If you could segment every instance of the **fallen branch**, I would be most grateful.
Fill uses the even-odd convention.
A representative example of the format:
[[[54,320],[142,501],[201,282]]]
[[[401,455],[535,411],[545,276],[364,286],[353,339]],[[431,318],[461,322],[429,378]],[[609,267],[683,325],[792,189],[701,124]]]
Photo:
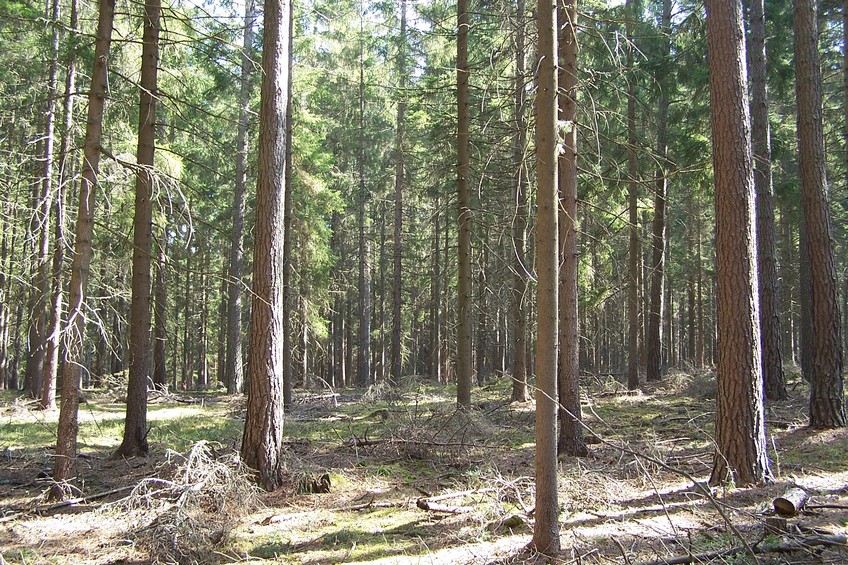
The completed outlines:
[[[372,500],[371,501],[343,508],[340,510],[349,511],[357,511],[375,508],[400,508],[406,505],[405,503],[384,501],[381,502]]]
[[[366,447],[383,444],[397,444],[416,445],[441,448],[450,447],[477,448],[499,449],[499,446],[461,442],[441,442],[433,440],[418,440],[398,438],[384,438],[370,439],[366,436],[361,437],[353,435],[345,441],[345,447]]]
[[[758,555],[772,553],[788,553],[811,549],[815,547],[848,547],[848,536],[842,535],[829,535],[827,536],[813,536],[797,539],[771,546],[753,545],[750,549],[753,553]],[[639,565],[677,565],[706,562],[716,558],[749,552],[749,548],[745,546],[737,546],[728,549],[699,554],[685,554],[643,563]]]
[[[434,496],[429,496],[418,500],[426,500],[432,502],[445,500],[476,494],[484,494],[498,491],[498,489],[493,488],[485,488],[481,489],[460,491]]]
[[[809,510],[816,509],[848,509],[848,505],[844,504],[808,504],[804,507]]]
[[[41,515],[57,510],[61,508],[84,504],[110,496],[132,490],[135,486],[126,486],[99,493],[82,497],[77,497],[65,500],[60,502],[38,506],[27,511],[19,511],[7,516],[0,518],[0,523],[12,521],[29,512]]]
[[[472,508],[463,506],[453,507],[438,504],[438,501],[453,499],[470,495],[497,492],[498,489],[492,488],[485,488],[481,489],[454,492],[436,496],[424,497],[417,499],[416,506],[423,510],[435,512],[440,512],[458,514],[470,512]]]
[[[424,498],[416,500],[416,506],[420,509],[432,512],[438,512],[454,514],[470,513],[473,509],[469,507],[452,507],[432,502]]]

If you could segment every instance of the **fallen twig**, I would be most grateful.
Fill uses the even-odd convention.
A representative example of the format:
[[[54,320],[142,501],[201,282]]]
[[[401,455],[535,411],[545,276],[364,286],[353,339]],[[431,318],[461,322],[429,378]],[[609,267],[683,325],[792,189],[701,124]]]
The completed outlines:
[[[84,504],[116,494],[132,490],[135,486],[125,486],[104,492],[82,497],[77,497],[50,504],[38,506],[27,511],[19,511],[7,516],[0,518],[0,523],[12,521],[27,513],[34,513],[42,515],[61,508]]]

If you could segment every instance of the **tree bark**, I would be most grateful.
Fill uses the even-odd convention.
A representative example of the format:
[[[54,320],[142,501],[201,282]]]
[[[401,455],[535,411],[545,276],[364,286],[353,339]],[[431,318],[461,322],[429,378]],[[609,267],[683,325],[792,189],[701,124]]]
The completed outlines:
[[[707,14],[714,180],[715,185],[718,351],[716,417],[716,450],[710,482],[715,485],[731,481],[739,486],[760,483],[770,478],[765,438],[757,289],[754,181],[753,177],[747,83],[741,1],[707,0]]]
[[[774,200],[772,183],[770,130],[768,118],[769,101],[767,87],[766,32],[764,9],[764,0],[746,0],[749,6],[748,15],[749,32],[748,45],[748,64],[750,71],[751,91],[752,146],[754,162],[754,175],[756,196],[758,263],[762,363],[765,395],[768,400],[784,400],[788,398],[781,354],[781,338],[775,251]]]
[[[166,352],[167,338],[168,296],[167,289],[167,256],[168,234],[167,227],[163,226],[160,231],[157,246],[158,251],[154,287],[154,332],[153,355],[153,383],[161,388],[168,385]]]
[[[468,15],[468,0],[457,0],[457,108],[458,114],[457,149],[458,163],[457,167],[458,223],[457,330],[457,354],[456,365],[457,387],[457,403],[462,408],[469,408],[471,403],[472,369],[472,330],[471,309],[472,305],[471,240],[472,217],[469,187],[470,168],[469,145],[470,141],[469,124],[469,91],[468,34],[469,30]]]
[[[559,332],[559,266],[557,170],[557,45],[556,4],[554,0],[539,0],[537,8],[538,45],[536,149],[537,193],[536,239],[537,273],[537,330],[536,359],[535,472],[536,494],[535,521],[531,547],[543,554],[554,555],[560,551],[560,539],[558,517],[559,511],[557,481],[557,344]],[[575,6],[571,0],[567,0],[566,9],[573,11]]]
[[[370,242],[366,235],[366,225],[367,219],[366,210],[368,199],[365,177],[365,84],[364,69],[365,65],[364,56],[364,8],[360,0],[359,71],[359,145],[358,152],[359,186],[358,201],[359,263],[359,277],[358,281],[359,291],[359,332],[358,337],[359,345],[357,361],[358,369],[358,384],[363,387],[371,385],[370,348],[371,296],[371,286],[369,260],[370,256]]]
[[[628,364],[627,381],[629,390],[636,390],[640,387],[639,368],[639,341],[640,327],[638,282],[642,252],[639,239],[638,212],[638,193],[639,179],[636,149],[636,100],[635,96],[636,76],[634,69],[633,19],[637,16],[632,0],[627,0],[625,9],[627,20],[626,26],[627,40],[627,63],[628,71],[627,138],[629,232],[627,301],[628,323]]]
[[[290,6],[288,0],[267,0],[265,4],[263,43],[258,167],[253,284],[253,306],[251,310],[248,399],[241,454],[245,464],[256,472],[258,483],[271,491],[282,483],[283,399],[283,250],[285,205],[286,117],[288,82],[289,41],[287,35]]]
[[[255,9],[253,0],[246,0],[244,10],[244,26],[241,55],[238,128],[236,144],[236,165],[232,215],[232,228],[229,258],[228,308],[227,323],[227,341],[225,378],[228,394],[237,394],[244,390],[244,374],[242,354],[242,293],[244,262],[244,251],[243,247],[244,235],[245,195],[247,180],[250,111],[251,83],[253,64],[251,55],[254,35]]]
[[[525,0],[517,0],[515,17],[516,65],[514,81],[514,104],[515,126],[513,152],[513,189],[515,210],[512,228],[512,243],[514,254],[513,278],[510,311],[512,347],[512,361],[511,366],[512,384],[511,401],[522,402],[529,400],[527,389],[527,318],[525,302],[528,291],[526,257],[528,213],[528,198],[525,184],[527,172],[524,160],[527,143],[526,135],[525,104]]]
[[[658,164],[656,174],[654,198],[654,217],[652,227],[651,248],[652,258],[650,268],[650,307],[648,313],[648,333],[646,337],[646,352],[647,358],[646,379],[650,381],[660,380],[663,375],[663,335],[664,297],[667,222],[666,215],[668,181],[666,172],[668,147],[667,147],[668,97],[666,86],[667,81],[661,79],[665,74],[663,69],[657,77],[660,90],[657,113],[657,154]],[[670,50],[671,32],[671,0],[663,0],[662,9],[661,32],[663,36],[661,49],[663,62],[667,64]]]
[[[392,383],[397,384],[401,376],[401,328],[402,283],[403,219],[404,152],[404,125],[408,79],[406,67],[406,61],[407,25],[406,14],[407,5],[406,0],[401,0],[401,12],[398,63],[398,67],[400,95],[397,108],[395,159],[394,239],[393,257],[392,316],[391,368],[390,379]]]
[[[146,456],[148,452],[147,433],[147,389],[151,371],[150,355],[151,347],[151,311],[150,307],[151,279],[152,206],[154,173],[155,127],[158,63],[158,51],[161,5],[160,0],[145,0],[140,93],[140,101],[133,244],[131,320],[130,333],[130,363],[126,415],[123,441],[112,457]]]
[[[40,225],[40,241],[38,257],[38,266],[35,289],[37,294],[36,309],[32,314],[36,319],[32,336],[31,347],[37,348],[27,361],[35,363],[33,369],[39,373],[31,385],[41,387],[34,395],[40,398],[39,404],[42,409],[56,409],[56,373],[54,364],[49,375],[46,371],[48,363],[47,351],[51,337],[48,326],[53,309],[48,298],[56,295],[51,295],[51,283],[54,279],[50,254],[50,219],[54,204],[53,191],[56,101],[58,89],[58,80],[60,25],[60,0],[51,0],[48,18],[51,23],[51,56],[48,79],[47,106],[45,114],[44,153],[42,192],[39,202]],[[56,217],[57,221],[61,220],[61,214],[57,212]],[[61,230],[60,225],[56,223],[55,230]]]
[[[288,75],[288,87],[286,105],[286,141],[285,186],[284,202],[285,208],[284,219],[283,268],[283,302],[284,306],[283,321],[283,392],[284,408],[290,407],[294,399],[294,380],[292,358],[292,323],[293,299],[292,274],[293,268],[292,248],[293,214],[292,200],[293,196],[293,165],[292,161],[293,141],[293,58],[294,6],[291,6],[288,15],[288,30],[289,52],[287,71]]]
[[[845,427],[846,421],[843,396],[842,358],[837,278],[835,265],[827,187],[822,114],[822,82],[817,43],[817,4],[815,0],[796,0],[794,4],[797,125],[802,199],[810,264],[809,277],[811,288],[812,338],[812,363],[810,409],[810,425],[814,428],[828,428]]]
[[[108,92],[108,61],[114,17],[115,0],[100,0],[92,76],[88,104],[83,165],[79,194],[79,201],[74,252],[69,289],[69,304],[67,352],[62,375],[62,402],[60,411],[53,478],[56,483],[69,480],[74,477],[77,448],[78,412],[83,357],[84,321],[84,303],[90,271],[90,263],[92,254],[93,216],[101,146],[103,108]],[[54,498],[62,495],[54,491]]]
[[[441,213],[440,199],[437,195],[435,204],[432,253],[433,253],[432,269],[433,277],[431,283],[431,313],[430,326],[431,330],[429,369],[431,379],[438,383],[442,382],[441,335],[441,258],[441,247],[440,243],[441,229],[440,225]]]
[[[559,258],[561,269],[559,276],[559,329],[558,391],[560,431],[557,448],[559,453],[575,456],[584,456],[588,454],[582,433],[579,374],[578,280],[579,258],[577,247],[578,210],[577,171],[577,58],[578,48],[576,32],[577,19],[576,0],[561,0],[557,6],[558,28],[558,54],[560,65],[558,69],[558,122],[564,125],[563,147],[558,158],[558,216]]]
[[[64,232],[65,216],[65,196],[66,185],[71,174],[68,156],[71,149],[74,116],[73,111],[75,98],[74,93],[76,82],[76,51],[71,48],[66,65],[65,93],[63,114],[65,119],[59,151],[59,168],[55,204],[55,234],[52,269],[52,280],[53,290],[50,313],[50,321],[47,331],[43,387],[41,400],[43,408],[56,409],[56,392],[62,329],[62,317],[64,304],[63,281],[62,273],[65,255],[65,236]],[[70,0],[70,29],[75,30],[78,26],[78,10],[76,0]]]

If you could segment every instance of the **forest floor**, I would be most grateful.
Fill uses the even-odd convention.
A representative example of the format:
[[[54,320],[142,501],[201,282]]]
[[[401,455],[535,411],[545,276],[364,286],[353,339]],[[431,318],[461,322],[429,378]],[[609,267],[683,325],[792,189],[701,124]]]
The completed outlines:
[[[0,398],[0,563],[247,563],[267,561],[286,563],[480,563],[499,564],[548,562],[525,549],[531,537],[533,500],[533,403],[509,403],[509,381],[505,378],[474,391],[475,408],[469,415],[454,411],[454,389],[411,378],[396,390],[380,385],[367,390],[301,390],[286,417],[286,485],[273,493],[259,492],[249,483],[237,457],[245,399],[214,393],[152,394],[149,409],[149,458],[113,460],[108,457],[120,442],[125,407],[115,390],[88,391],[81,412],[77,497],[62,506],[46,502],[58,413],[37,411],[33,403],[7,393]],[[714,375],[677,373],[634,394],[610,376],[585,376],[582,380],[584,418],[592,456],[561,458],[559,480],[563,553],[554,562],[566,564],[731,563],[848,563],[848,430],[816,431],[806,428],[807,386],[794,375],[790,400],[767,405],[767,429],[774,482],[758,488],[706,488],[713,458]],[[772,500],[794,484],[811,495],[805,510],[785,521],[774,515]]]

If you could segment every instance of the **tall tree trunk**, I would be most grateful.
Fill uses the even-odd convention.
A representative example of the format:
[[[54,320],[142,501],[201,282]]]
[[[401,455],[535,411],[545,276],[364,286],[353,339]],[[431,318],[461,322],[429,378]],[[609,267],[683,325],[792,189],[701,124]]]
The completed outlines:
[[[716,416],[716,450],[710,482],[715,485],[732,481],[738,486],[764,482],[770,476],[765,437],[756,270],[755,199],[750,136],[750,125],[741,1],[707,0],[708,37],[716,222],[717,309],[720,349],[718,353]]]
[[[236,165],[234,195],[232,211],[232,229],[229,262],[229,269],[226,366],[225,378],[228,394],[242,393],[244,386],[244,374],[242,358],[242,295],[243,275],[245,195],[247,179],[248,153],[248,135],[250,116],[251,80],[253,65],[251,56],[254,32],[255,13],[254,0],[247,0],[245,4],[241,59],[238,128],[236,144]]]
[[[809,277],[811,286],[812,338],[812,364],[810,408],[810,425],[814,428],[845,427],[846,420],[843,398],[842,358],[837,275],[835,265],[827,188],[822,113],[822,85],[818,51],[817,4],[815,0],[796,0],[794,4],[797,123],[799,150],[799,165],[803,200],[804,222],[807,232],[807,250],[810,261]]]
[[[704,310],[703,287],[703,268],[701,248],[702,238],[702,222],[700,212],[696,216],[696,258],[697,308],[697,338],[695,364],[696,368],[703,368],[705,361],[705,325]]]
[[[200,315],[198,323],[198,329],[196,335],[198,339],[197,365],[197,375],[196,386],[198,390],[204,390],[208,388],[209,382],[207,357],[208,349],[208,313],[209,309],[208,294],[209,251],[205,244],[201,243],[200,247],[202,268],[200,274]]]
[[[749,7],[748,63],[751,81],[751,96],[752,146],[754,162],[754,176],[756,193],[758,268],[763,378],[766,398],[770,400],[784,400],[788,398],[781,354],[781,338],[775,251],[774,200],[772,183],[770,130],[768,118],[769,105],[767,87],[766,30],[764,8],[764,0],[747,0]]]
[[[636,100],[635,96],[636,74],[634,68],[633,19],[638,14],[633,5],[633,0],[627,0],[625,11],[627,15],[627,66],[630,70],[628,74],[627,139],[629,231],[627,303],[628,321],[628,364],[627,377],[628,389],[635,390],[639,388],[639,341],[640,327],[638,282],[642,252],[639,239],[638,212],[638,167],[636,151]]]
[[[285,208],[283,255],[283,302],[284,306],[283,323],[283,394],[284,408],[289,408],[293,404],[294,388],[294,380],[292,360],[292,313],[293,307],[292,276],[292,254],[293,208],[292,204],[293,178],[292,152],[293,148],[293,49],[294,15],[292,5],[288,14],[288,31],[289,51],[290,55],[288,59],[288,88],[286,104],[286,141],[285,186],[284,202]],[[332,364],[328,357],[328,366]]]
[[[245,464],[256,472],[258,483],[271,491],[282,483],[283,399],[283,271],[283,251],[285,204],[286,116],[288,85],[288,61],[291,54],[287,35],[290,6],[288,0],[265,0],[259,144],[253,283],[253,301],[250,330],[248,401],[241,452]]]
[[[472,369],[472,322],[471,317],[472,297],[471,244],[472,212],[470,206],[470,193],[468,184],[470,179],[469,84],[468,41],[469,24],[468,19],[468,0],[457,0],[457,109],[458,113],[457,148],[458,163],[457,170],[458,253],[457,258],[457,352],[456,365],[457,387],[457,404],[464,409],[470,407],[471,401]]]
[[[433,256],[430,306],[431,310],[430,323],[430,347],[429,370],[430,378],[435,382],[442,382],[441,335],[441,310],[440,306],[441,300],[441,247],[440,243],[441,229],[440,225],[441,215],[440,199],[437,195],[435,203],[432,256]]]
[[[667,149],[668,95],[666,89],[667,81],[662,79],[664,72],[656,77],[660,90],[657,114],[657,155],[658,163],[656,175],[654,199],[654,215],[651,242],[652,255],[650,285],[650,302],[648,330],[646,341],[647,367],[646,379],[650,381],[661,380],[663,373],[663,339],[662,324],[663,320],[667,222],[666,218],[667,198]],[[671,0],[663,0],[662,11],[661,31],[663,35],[661,52],[663,61],[667,62],[670,50],[671,32]]]
[[[364,42],[364,9],[362,0],[360,0],[359,73],[359,141],[358,156],[359,180],[358,208],[359,252],[359,318],[358,381],[360,386],[366,387],[371,384],[370,349],[371,291],[370,269],[369,265],[370,247],[369,241],[366,235],[366,210],[368,199],[365,178],[365,113]]]
[[[475,345],[476,352],[475,356],[477,381],[478,386],[483,386],[488,372],[488,362],[486,358],[486,353],[488,341],[488,327],[490,323],[487,298],[486,275],[488,268],[488,246],[483,246],[480,251],[477,291],[477,336]],[[483,241],[488,241],[488,228],[484,227],[480,236]]]
[[[193,316],[192,307],[193,302],[190,298],[191,294],[191,285],[192,263],[193,253],[190,245],[185,249],[186,255],[183,300],[183,337],[181,367],[181,389],[186,390],[190,389],[191,378],[190,363],[193,340],[189,339],[191,325]]]
[[[0,206],[0,390],[9,389],[9,347],[10,297],[9,278],[7,274],[9,270],[7,260],[10,256],[9,247],[9,231],[13,230],[12,223],[9,219],[7,206],[4,204]]]
[[[72,48],[68,54],[63,114],[65,119],[59,151],[59,168],[56,199],[54,204],[55,212],[55,234],[51,280],[53,287],[45,356],[44,379],[41,401],[45,409],[56,409],[56,392],[62,329],[62,318],[64,297],[62,276],[65,254],[65,208],[64,195],[68,179],[72,177],[68,156],[70,152],[73,133],[73,124],[74,94],[76,78],[76,52]],[[70,29],[75,30],[78,26],[77,0],[71,0],[70,9]],[[5,372],[0,370],[0,381]],[[4,340],[1,347],[5,347]]]
[[[536,365],[535,466],[536,499],[534,531],[531,546],[540,553],[554,555],[560,551],[559,512],[557,481],[557,345],[559,333],[559,269],[557,169],[557,8],[554,0],[539,0],[537,7],[538,44],[536,130],[537,203],[536,228],[537,286],[537,324]],[[568,9],[574,10],[573,0],[566,0]]]
[[[398,63],[398,68],[400,95],[397,108],[395,160],[394,240],[392,299],[393,308],[392,317],[391,372],[391,382],[398,384],[401,374],[401,317],[402,295],[403,207],[404,162],[404,125],[408,79],[406,67],[406,59],[407,25],[406,14],[407,4],[406,0],[401,0],[401,12]]]
[[[528,290],[526,258],[528,212],[528,201],[525,183],[527,172],[524,160],[527,143],[526,135],[525,104],[525,0],[517,0],[515,20],[516,62],[514,82],[514,110],[515,124],[513,154],[513,192],[515,209],[512,228],[512,244],[514,256],[512,291],[510,305],[510,330],[512,357],[511,369],[512,381],[511,400],[519,402],[528,401],[526,356],[527,352],[527,317],[525,303]]]
[[[152,206],[154,173],[155,127],[161,0],[145,0],[140,93],[140,102],[135,201],[132,275],[132,293],[130,339],[130,364],[126,415],[123,441],[112,457],[146,456],[148,452],[147,431],[147,396],[148,380],[151,375],[150,353],[151,349],[151,311],[150,307],[151,275]]]
[[[577,19],[576,0],[560,0],[557,9],[559,35],[558,44],[558,55],[559,59],[558,82],[560,93],[558,97],[558,122],[565,125],[563,147],[558,159],[558,178],[559,198],[558,215],[559,258],[561,269],[559,276],[559,329],[558,389],[560,430],[557,446],[560,453],[576,456],[588,455],[582,432],[582,420],[579,386],[578,280],[579,258],[577,246],[578,217],[577,164],[577,60],[578,48],[576,31]]]
[[[160,387],[166,387],[168,382],[166,365],[167,325],[168,310],[167,297],[167,252],[168,236],[167,227],[163,226],[159,234],[156,274],[154,285],[154,333],[153,356],[153,383]]]
[[[388,373],[387,365],[389,356],[387,348],[387,337],[386,287],[387,271],[387,204],[384,199],[380,206],[380,241],[379,272],[379,323],[380,327],[379,331],[380,339],[378,370],[375,378],[381,382],[385,380]]]
[[[82,372],[84,328],[84,303],[89,276],[92,252],[93,216],[96,183],[99,172],[103,110],[108,90],[108,63],[115,8],[115,0],[100,0],[91,85],[89,95],[83,165],[79,194],[79,201],[74,252],[69,289],[69,304],[67,352],[62,375],[62,402],[60,411],[53,479],[57,484],[74,478],[77,448],[78,412]],[[52,490],[51,495],[55,498],[62,496],[61,490]]]
[[[51,271],[50,249],[51,231],[49,227],[52,209],[53,193],[55,111],[58,87],[60,16],[60,0],[50,0],[45,18],[50,22],[51,36],[51,50],[46,102],[44,117],[45,122],[40,189],[36,199],[36,211],[33,217],[34,225],[33,236],[38,233],[38,245],[35,256],[34,281],[30,308],[31,318],[29,337],[29,355],[27,356],[25,372],[28,392],[32,398],[40,398],[45,387],[55,391],[55,383],[44,385],[44,365],[48,336],[47,331],[48,317],[47,306],[50,293]],[[55,406],[55,399],[47,400],[41,399],[41,407]]]

